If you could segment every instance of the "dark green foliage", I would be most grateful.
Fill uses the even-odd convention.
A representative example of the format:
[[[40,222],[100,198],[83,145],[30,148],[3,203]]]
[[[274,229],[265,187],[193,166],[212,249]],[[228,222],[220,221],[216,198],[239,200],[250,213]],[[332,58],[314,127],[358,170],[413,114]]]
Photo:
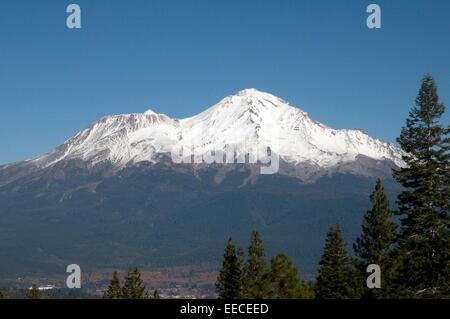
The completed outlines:
[[[237,254],[236,248],[233,243],[231,237],[228,242],[227,246],[225,250],[224,259],[222,269],[220,270],[218,279],[216,285],[217,291],[218,289],[220,299],[238,299],[242,297],[242,279],[243,277],[241,263]]]
[[[246,266],[246,258],[245,253],[242,247],[237,247],[237,254],[239,267],[241,270],[240,289],[240,298],[244,298],[247,285]]]
[[[252,232],[250,245],[248,251],[248,257],[245,261],[245,254],[241,248],[235,249],[231,237],[225,251],[224,262],[216,286],[219,292],[219,298],[226,299],[246,298],[251,299],[313,299],[314,295],[312,283],[301,283],[298,274],[298,270],[288,256],[284,254],[279,254],[271,259],[271,268],[268,268],[265,261],[265,254],[263,244],[258,232]]]
[[[108,287],[108,289],[105,293],[103,297],[103,299],[120,299],[122,295],[122,289],[120,284],[120,280],[119,280],[117,271],[114,271],[113,278],[110,283]]]
[[[147,290],[142,281],[140,272],[136,266],[133,271],[131,266],[128,271],[127,275],[125,279],[125,282],[122,288],[121,299],[149,299],[150,297]]]
[[[271,258],[271,267],[269,273],[267,274],[269,286],[269,298],[276,299],[296,299],[301,298],[302,289],[298,275],[298,269],[294,266],[292,262],[287,255],[283,254],[277,254],[275,257]]]
[[[396,234],[397,224],[391,221],[393,214],[390,208],[390,204],[385,193],[380,179],[378,178],[374,192],[370,195],[370,201],[372,205],[372,209],[366,212],[363,218],[362,229],[362,233],[360,237],[356,239],[356,243],[353,247],[358,259],[356,263],[361,275],[360,280],[363,298],[385,298],[389,296],[389,291],[392,287],[391,278],[393,270],[392,247],[396,239]],[[365,284],[364,278],[368,276],[366,272],[367,266],[371,264],[376,264],[380,266],[381,270],[381,289],[369,289]]]
[[[325,245],[322,257],[319,263],[320,266],[318,272],[317,282],[315,288],[316,298],[321,299],[345,299],[358,297],[356,292],[359,285],[354,281],[358,279],[357,273],[353,266],[352,258],[348,256],[346,246],[346,244],[342,235],[340,224],[338,221],[336,227],[331,226],[327,234]]]
[[[251,242],[248,251],[248,258],[245,269],[245,297],[251,299],[261,299],[267,297],[267,289],[266,280],[265,276],[268,271],[265,259],[265,253],[263,245],[258,232],[252,232],[251,237]]]
[[[315,297],[315,291],[314,293],[315,287],[315,283],[311,281],[305,282],[307,281],[302,281],[302,282],[300,285],[299,295],[299,299],[314,299]]]
[[[37,286],[38,285],[33,284],[27,296],[28,299],[41,299],[42,297],[42,296]]]
[[[434,80],[430,75],[426,75],[423,80],[422,85],[416,100],[416,106],[412,108],[398,141],[403,150],[407,152],[403,158],[408,166],[394,172],[394,178],[406,188],[398,197],[399,210],[397,214],[401,216],[401,226],[398,243],[397,257],[401,260],[400,273],[397,282],[404,290],[398,294],[410,297],[450,297],[448,284],[450,280],[449,266],[450,254],[449,218],[448,211],[450,203],[449,141],[448,134],[450,130],[449,126],[444,127],[439,122],[445,110],[444,106],[439,100]]]
[[[0,289],[0,299],[3,299],[4,298],[3,293]]]
[[[161,299],[157,290],[153,290],[153,298],[149,293],[146,288],[141,277],[140,270],[136,267],[133,269],[130,267],[127,274],[123,287],[121,287],[120,282],[117,271],[114,271],[112,280],[111,281],[106,292],[105,292],[102,299]]]

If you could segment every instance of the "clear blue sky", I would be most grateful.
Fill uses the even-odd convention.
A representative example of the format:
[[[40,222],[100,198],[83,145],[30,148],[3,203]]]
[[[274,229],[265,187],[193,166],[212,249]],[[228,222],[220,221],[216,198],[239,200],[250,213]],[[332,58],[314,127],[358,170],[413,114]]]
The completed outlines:
[[[0,164],[23,160],[48,151],[104,115],[143,112],[149,108],[172,117],[184,117],[196,114],[227,96],[245,88],[254,88],[274,94],[305,110],[315,119],[335,128],[363,128],[372,136],[394,143],[414,101],[422,76],[428,72],[435,76],[442,101],[450,108],[450,0],[421,1],[405,0],[378,1],[262,0],[155,1],[147,0],[47,0],[43,1],[1,0],[0,9]],[[72,2],[82,7],[82,30],[69,30],[66,26],[66,6]],[[371,3],[380,4],[382,11],[382,30],[369,30],[366,26],[366,7]],[[449,122],[448,110],[444,121]]]

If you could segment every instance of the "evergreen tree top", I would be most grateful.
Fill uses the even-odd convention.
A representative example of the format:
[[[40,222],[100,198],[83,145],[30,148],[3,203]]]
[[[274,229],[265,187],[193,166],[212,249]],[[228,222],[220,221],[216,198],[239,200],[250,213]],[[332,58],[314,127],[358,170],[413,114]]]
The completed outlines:
[[[393,216],[388,198],[384,192],[384,188],[379,178],[376,183],[375,189],[370,196],[370,201],[372,205],[372,209],[368,210],[363,217],[362,232],[361,237],[357,238],[356,243],[353,247],[357,255],[368,264],[381,264],[384,257],[395,241],[397,225],[389,219]]]
[[[237,254],[237,250],[232,241],[232,238],[230,237],[227,244],[224,255],[224,259],[223,263],[222,268],[219,273],[219,276],[216,285],[217,291],[218,289],[220,299],[237,299],[242,297],[242,278],[243,278],[241,261]]]
[[[125,279],[125,282],[122,288],[121,298],[126,299],[149,299],[149,294],[143,282],[139,269],[136,266],[133,270],[130,266],[127,275]]]
[[[331,225],[326,237],[322,258],[319,262],[320,267],[319,267],[317,280],[315,288],[316,297],[320,299],[343,299],[355,297],[355,290],[354,283],[356,270],[353,268],[352,259],[347,255],[346,243],[343,237],[341,227],[338,220],[335,227]]]
[[[113,278],[110,283],[108,287],[108,289],[105,293],[103,297],[105,299],[117,299],[121,298],[122,293],[122,289],[120,283],[120,279],[119,279],[117,271],[114,271],[113,276]]]
[[[407,166],[394,171],[394,178],[406,188],[399,194],[397,202],[399,207],[397,214],[401,216],[401,227],[396,252],[401,262],[399,284],[405,287],[405,291],[411,296],[436,296],[440,294],[448,295],[448,283],[450,279],[450,271],[448,262],[450,257],[450,238],[449,229],[450,221],[448,212],[450,205],[450,157],[449,150],[450,140],[447,136],[450,131],[449,125],[445,127],[440,123],[441,117],[445,111],[443,103],[439,102],[435,81],[430,75],[426,75],[423,79],[416,101],[416,105],[411,111],[398,139],[399,144],[407,154],[403,157]]]

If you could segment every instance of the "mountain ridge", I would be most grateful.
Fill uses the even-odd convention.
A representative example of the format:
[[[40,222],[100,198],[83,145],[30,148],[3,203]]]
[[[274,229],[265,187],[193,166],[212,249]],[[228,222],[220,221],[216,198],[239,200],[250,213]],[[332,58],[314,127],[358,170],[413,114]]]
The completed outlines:
[[[203,154],[224,151],[227,146],[232,145],[241,149],[250,149],[255,146],[269,149],[280,157],[280,161],[284,162],[293,167],[315,167],[319,170],[328,173],[335,171],[337,167],[346,166],[350,163],[357,163],[359,158],[364,157],[376,162],[391,162],[390,168],[404,166],[402,159],[403,151],[395,145],[371,137],[362,130],[333,129],[313,119],[304,111],[271,94],[252,89],[244,89],[233,95],[227,96],[218,103],[198,114],[184,119],[173,119],[164,114],[158,114],[151,110],[141,113],[137,113],[106,116],[88,126],[73,137],[48,152],[29,160],[17,163],[0,166],[0,186],[1,184],[1,171],[17,164],[30,172],[51,166],[63,160],[83,160],[94,166],[100,163],[109,162],[118,169],[145,161],[156,163],[162,155],[171,154],[175,148],[194,149]]]

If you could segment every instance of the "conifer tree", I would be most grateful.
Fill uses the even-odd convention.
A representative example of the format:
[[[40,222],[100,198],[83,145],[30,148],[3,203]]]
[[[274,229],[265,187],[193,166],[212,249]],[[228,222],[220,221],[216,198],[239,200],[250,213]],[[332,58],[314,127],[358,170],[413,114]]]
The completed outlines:
[[[318,275],[315,290],[316,298],[321,299],[345,299],[358,297],[356,288],[355,287],[356,270],[352,267],[352,260],[347,253],[346,244],[344,240],[339,222],[338,221],[336,227],[331,226],[327,234],[325,245],[322,257],[319,263]]]
[[[147,290],[143,283],[140,272],[136,266],[133,271],[131,266],[128,271],[127,275],[125,279],[125,282],[122,288],[121,298],[126,299],[149,299],[149,295]]]
[[[398,197],[398,215],[402,216],[397,252],[401,262],[399,281],[402,285],[407,296],[412,297],[449,297],[449,290],[450,274],[449,270],[450,250],[449,217],[448,211],[450,203],[449,134],[450,130],[449,126],[442,126],[439,121],[445,110],[444,104],[440,103],[434,79],[430,75],[426,75],[423,79],[416,101],[417,106],[413,107],[397,141],[406,153],[403,158],[407,165],[399,170],[394,171],[394,178],[406,188]]]
[[[302,288],[298,276],[298,269],[294,266],[292,262],[287,255],[283,254],[277,254],[275,257],[271,258],[271,266],[270,270],[268,274],[269,288],[269,294],[270,298],[275,299],[296,299],[301,297]]]
[[[262,241],[260,237],[258,232],[252,232],[251,237],[251,242],[248,251],[248,260],[245,269],[245,297],[252,299],[261,299],[267,297],[268,289],[265,275],[268,271],[265,259],[265,253]]]
[[[237,254],[239,267],[241,271],[240,274],[241,274],[240,285],[240,298],[244,298],[246,289],[247,289],[247,285],[246,266],[246,258],[245,253],[242,247],[237,247]]]
[[[220,270],[218,279],[216,283],[216,287],[219,293],[219,299],[238,299],[242,297],[241,293],[242,289],[242,270],[237,252],[231,237],[228,242],[227,246],[225,250],[224,259],[222,269]]]
[[[27,296],[28,299],[41,299],[42,297],[40,292],[37,286],[38,285],[33,284]]]
[[[120,280],[119,280],[117,271],[114,271],[112,280],[111,281],[108,287],[108,289],[103,296],[103,299],[120,299],[122,295],[122,289],[120,284]]]
[[[371,210],[367,211],[363,218],[362,229],[362,233],[353,246],[355,253],[359,258],[357,263],[361,276],[360,283],[363,290],[363,297],[372,299],[375,298],[387,298],[389,295],[388,291],[392,288],[390,279],[393,271],[393,262],[391,254],[396,235],[397,224],[391,221],[393,214],[390,208],[390,204],[385,193],[380,179],[378,178],[374,192],[370,196],[370,201],[373,206]],[[381,289],[369,289],[365,284],[365,280],[361,280],[367,275],[366,270],[369,264],[377,264],[381,269]]]
[[[4,297],[3,293],[0,289],[0,299],[3,299]]]
[[[160,296],[158,290],[155,289],[153,295],[153,299],[160,299]]]

